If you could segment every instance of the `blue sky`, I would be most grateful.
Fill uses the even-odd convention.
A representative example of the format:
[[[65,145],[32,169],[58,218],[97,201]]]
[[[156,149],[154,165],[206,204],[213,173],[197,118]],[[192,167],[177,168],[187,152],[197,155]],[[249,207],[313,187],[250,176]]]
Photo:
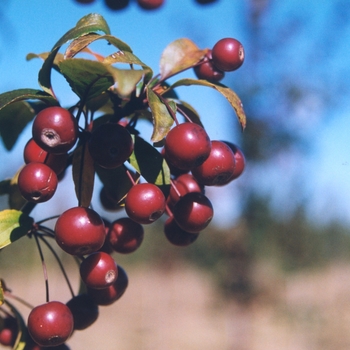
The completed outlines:
[[[319,1],[311,0],[307,2],[297,0],[280,2],[274,1],[262,28],[271,38],[266,44],[272,47],[281,40],[290,44],[265,56],[265,65],[259,74],[260,83],[267,86],[267,93],[274,91],[274,97],[255,101],[257,108],[276,109],[276,101],[279,97],[276,76],[283,80],[289,70],[295,70],[294,79],[312,88],[287,116],[281,116],[291,120],[291,128],[295,128],[310,140],[310,153],[300,160],[298,154],[290,155],[291,164],[285,164],[286,159],[273,160],[262,169],[251,169],[248,164],[247,173],[229,187],[230,191],[219,188],[213,206],[221,206],[216,215],[218,222],[232,222],[240,206],[239,200],[231,201],[245,181],[258,178],[257,190],[273,194],[275,207],[280,208],[290,200],[293,190],[285,177],[301,178],[303,192],[296,201],[305,200],[308,204],[309,214],[321,221],[326,221],[333,217],[338,217],[350,223],[350,161],[348,141],[349,119],[346,75],[349,71],[349,42],[350,26],[343,25],[339,31],[340,14],[329,16],[336,2],[341,9],[341,1],[323,2],[321,6]],[[163,8],[150,12],[141,11],[133,0],[127,9],[115,13],[107,10],[102,0],[97,0],[91,5],[80,5],[71,0],[3,0],[0,5],[2,29],[0,36],[0,92],[21,88],[38,88],[37,75],[42,63],[38,60],[26,62],[25,57],[28,52],[39,53],[50,50],[53,44],[84,15],[91,12],[97,12],[104,16],[111,29],[112,34],[129,44],[137,55],[157,72],[160,55],[168,43],[182,37],[189,37],[201,47],[212,47],[221,37],[236,37],[244,44],[247,33],[243,28],[243,19],[247,1],[218,0],[214,5],[200,6],[193,0],[167,0]],[[212,139],[239,139],[239,124],[226,121],[235,117],[228,110],[227,101],[217,93],[203,87],[189,88],[179,88],[179,95],[194,106],[200,113]],[[22,163],[20,152],[31,133],[28,127],[12,152],[7,153],[0,144],[1,159],[13,166],[0,169],[1,176],[10,176]],[[237,72],[233,72],[223,83],[229,82],[234,90],[240,91],[245,78],[252,74],[250,60],[254,47],[246,47],[246,62]],[[58,79],[53,81],[63,105],[69,105],[75,102],[75,97],[64,80]],[[282,30],[290,22],[291,34]],[[281,101],[281,114],[286,113]],[[330,97],[338,93],[336,101]],[[286,184],[276,188],[277,183]],[[298,33],[298,24],[303,23]],[[344,12],[344,22],[348,18]],[[186,76],[194,76],[189,71]]]

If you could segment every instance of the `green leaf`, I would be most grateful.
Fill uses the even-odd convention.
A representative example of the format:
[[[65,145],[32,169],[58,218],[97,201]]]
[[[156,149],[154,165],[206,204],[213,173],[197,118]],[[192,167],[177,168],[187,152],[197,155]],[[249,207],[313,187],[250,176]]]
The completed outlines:
[[[186,38],[182,38],[174,41],[167,46],[163,52],[160,61],[160,67],[161,79],[164,80],[167,78],[192,67],[202,60],[206,53],[207,53],[208,49],[200,50],[195,43],[190,40]]]
[[[153,118],[153,122],[154,126],[153,131],[151,138],[152,142],[157,142],[162,140],[166,136],[174,122],[174,118],[167,107],[157,94],[149,87],[147,90],[147,95],[149,106],[151,110]],[[176,105],[173,101],[169,101],[169,106],[175,115],[176,109]]]
[[[87,34],[99,31],[103,32],[106,34],[110,34],[110,30],[108,25],[104,18],[100,14],[92,13],[85,16],[78,21],[75,27],[71,29],[62,36],[56,43],[53,47],[52,51],[61,46],[69,41],[84,35]]]
[[[186,86],[197,85],[210,87],[215,89],[221,93],[229,102],[234,109],[238,118],[238,120],[243,130],[245,129],[246,125],[246,117],[245,113],[243,109],[243,105],[241,101],[235,92],[226,86],[221,84],[217,84],[211,83],[205,80],[187,79],[181,79],[169,87],[169,90],[181,86]]]
[[[81,145],[74,151],[72,167],[73,175],[73,179],[75,186],[75,190],[78,201],[80,206],[89,207],[90,205],[93,193],[94,181],[95,170],[94,169],[94,163],[87,146],[86,142]]]
[[[88,100],[94,98],[111,87],[114,83],[112,75],[106,66],[100,62],[83,59],[68,59],[60,62],[59,67],[61,72],[69,83],[73,91],[82,99]]]
[[[113,78],[116,83],[116,87],[112,89],[117,93],[119,97],[124,98],[129,97],[131,93],[135,90],[137,85],[144,75],[145,76],[148,72],[144,70],[130,70],[118,69],[114,67],[107,67],[108,71],[112,74]]]
[[[33,60],[31,59],[39,58],[45,61],[50,54],[50,52],[46,52],[39,54],[31,53],[27,54],[26,59],[28,61]],[[57,71],[59,72],[58,64],[64,59],[64,58],[63,54],[59,53],[57,53],[54,58],[53,65],[52,67]]]
[[[54,64],[56,56],[61,46],[69,41],[81,36],[97,31],[101,31],[107,34],[110,34],[110,30],[107,23],[101,15],[97,14],[89,14],[78,21],[75,27],[70,30],[62,37],[58,41],[54,46],[45,61],[39,73],[39,83],[43,90],[49,94],[54,95],[52,90],[51,77],[51,70]]]
[[[0,212],[0,249],[1,249],[22,237],[29,233],[33,226],[33,219],[25,214],[18,210],[11,209],[7,209]]]
[[[21,314],[14,305],[6,300],[5,301],[5,302],[8,306],[15,317],[16,318],[18,331],[15,342],[12,348],[14,350],[22,350],[25,348],[26,344],[27,337],[29,336],[26,326],[25,322]]]
[[[9,197],[9,208],[14,209],[20,210],[27,201],[22,196],[18,186],[18,176],[22,168],[20,168],[16,173],[12,179],[10,180]]]
[[[102,35],[94,33],[90,33],[79,37],[73,41],[68,47],[65,53],[65,58],[73,58],[77,54],[83,50],[94,41],[103,39],[107,41],[114,46],[120,50],[131,53],[132,49],[124,42],[117,38],[111,35]]]
[[[7,150],[11,150],[15,144],[18,138],[28,123],[32,121],[36,113],[28,103],[23,101],[18,102],[14,103],[8,105],[4,108],[0,110],[0,133],[3,142]]]
[[[169,168],[162,155],[155,148],[140,137],[134,135],[134,150],[130,158],[130,164],[144,177],[147,182],[156,184],[157,186],[170,185],[170,172]]]
[[[0,94],[0,110],[10,104],[14,102],[25,100],[40,100],[44,102],[48,105],[58,105],[58,101],[50,95],[41,90],[31,89],[17,89]]]
[[[111,169],[105,169],[96,165],[96,172],[104,187],[106,191],[116,204],[121,202],[126,196],[129,191],[133,185],[127,173],[127,169],[123,166]],[[137,182],[140,176],[139,174],[134,174],[134,181]]]

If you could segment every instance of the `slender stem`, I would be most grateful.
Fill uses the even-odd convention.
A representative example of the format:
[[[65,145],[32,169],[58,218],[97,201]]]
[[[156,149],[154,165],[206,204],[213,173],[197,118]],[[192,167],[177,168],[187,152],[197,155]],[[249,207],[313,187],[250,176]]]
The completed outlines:
[[[180,108],[178,104],[177,107],[177,109],[181,115],[183,115],[189,122],[193,122],[191,119],[185,112],[181,107]]]
[[[181,194],[178,190],[174,181],[172,180],[174,179],[170,179],[171,185],[174,189],[177,195],[177,196],[181,197]]]
[[[132,176],[132,175],[129,170],[130,169],[128,169],[124,166],[126,173],[129,179],[134,186],[136,183],[133,177]]]
[[[37,233],[34,233],[34,237],[37,245],[42,263],[42,266],[44,275],[46,292],[46,302],[49,302],[49,291],[48,278],[46,266],[44,259],[43,253],[39,242]]]
[[[41,235],[39,237],[46,245],[54,256],[61,270],[65,279],[69,289],[72,296],[73,298],[75,295],[72,286],[69,280],[68,276],[62,263],[61,260],[56,252],[45,238],[45,237]]]
[[[52,216],[41,220],[36,222],[37,225],[41,225],[41,224],[50,220],[58,219],[57,218],[61,215],[54,215],[56,216]]]

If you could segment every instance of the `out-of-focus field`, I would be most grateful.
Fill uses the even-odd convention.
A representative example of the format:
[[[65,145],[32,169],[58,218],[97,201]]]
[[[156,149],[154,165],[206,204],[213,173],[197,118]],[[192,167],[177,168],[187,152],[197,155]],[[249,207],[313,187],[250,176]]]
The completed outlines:
[[[123,297],[113,305],[108,307],[100,307],[100,316],[93,326],[84,331],[77,331],[68,342],[72,350],[100,349],[107,350],[214,350],[313,350],[350,349],[350,263],[335,263],[319,270],[305,271],[283,276],[261,261],[254,269],[255,294],[249,303],[241,304],[225,299],[218,293],[210,276],[190,266],[181,264],[162,268],[149,264],[126,267],[129,278],[129,286]],[[34,304],[45,301],[45,292],[42,274],[39,270],[32,275],[21,271],[8,277],[8,281],[15,288],[14,292]],[[69,294],[63,280],[55,276],[56,272],[49,271],[51,299],[68,300]],[[22,281],[22,290],[17,289],[20,284],[14,283],[19,277]],[[21,308],[26,315],[28,310]]]

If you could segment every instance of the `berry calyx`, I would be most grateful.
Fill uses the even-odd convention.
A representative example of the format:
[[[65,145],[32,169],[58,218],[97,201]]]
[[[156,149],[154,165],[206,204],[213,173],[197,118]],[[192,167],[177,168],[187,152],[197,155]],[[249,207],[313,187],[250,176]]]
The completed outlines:
[[[63,250],[72,255],[85,255],[90,254],[100,249],[104,243],[106,234],[103,220],[97,212],[89,208],[81,207],[74,207],[64,211],[57,220],[55,227],[55,238],[57,243]]]
[[[98,289],[102,289],[107,287],[113,284],[117,278],[117,266],[113,258],[107,253],[99,251],[91,254],[84,259],[80,266],[80,275],[83,281],[88,287]]]
[[[148,10],[153,10],[158,8],[162,6],[164,2],[164,0],[137,0],[138,5],[142,8]]]
[[[37,203],[41,203],[47,201],[52,198],[57,188],[58,180],[55,172],[48,166],[42,163],[29,163],[22,168],[19,174],[18,179],[18,187],[22,196],[28,201]]]
[[[78,125],[74,116],[67,110],[61,107],[55,107],[49,107],[39,112],[34,119],[32,127],[32,132],[33,138],[38,145],[46,151],[51,153],[58,154],[66,153],[75,145],[78,135]]]
[[[144,230],[142,225],[127,217],[116,219],[111,225],[108,234],[107,239],[114,250],[119,253],[129,253],[133,252],[138,249],[142,242],[144,237]]]
[[[173,215],[176,222],[184,231],[191,233],[197,233],[201,231],[208,226],[213,217],[213,207],[210,201],[206,196],[201,193],[196,192],[192,192],[187,194],[180,199],[175,205],[173,211]]]
[[[243,64],[245,55],[243,45],[237,40],[233,38],[223,38],[216,43],[212,49],[212,57],[214,65],[220,70],[225,71],[223,72],[233,71],[239,68]]]
[[[88,145],[91,156],[97,164],[104,168],[110,169],[115,168],[121,165],[129,158],[133,151],[133,141],[131,136],[127,129],[121,125],[116,123],[106,123],[100,125],[93,131],[88,143]]]
[[[74,330],[82,330],[87,328],[94,323],[97,319],[99,315],[99,311],[98,306],[94,301],[92,297],[87,294],[79,294],[70,299],[66,304],[70,310],[73,316],[74,324]]]
[[[233,153],[230,147],[226,143],[221,141],[213,140],[212,143],[212,148],[209,156],[203,164],[196,168],[192,169],[192,173],[199,183],[208,186],[222,186],[228,184],[232,179],[235,169],[235,158]]]
[[[54,346],[62,344],[69,338],[72,333],[74,324],[72,313],[66,304],[56,301],[51,301],[33,308],[29,314],[27,324],[29,333],[35,342],[41,346]]]
[[[211,146],[211,142],[209,137],[204,128],[197,124],[186,122],[187,123],[178,124],[170,130],[165,139],[164,149],[165,157],[171,164],[180,169],[190,169],[203,163],[210,154]]]
[[[151,183],[140,183],[133,186],[129,191],[125,199],[125,209],[127,214],[131,219],[140,224],[150,224],[157,220],[165,211],[166,201],[165,197],[162,191],[155,185]]]
[[[199,234],[197,233],[191,233],[184,230],[179,226],[173,217],[169,217],[166,221],[164,225],[164,231],[165,235],[169,242],[177,246],[181,246],[182,247],[187,246],[191,244],[198,238]]]
[[[110,286],[104,289],[93,289],[88,287],[87,290],[88,295],[91,296],[94,301],[97,305],[105,306],[110,305],[119,299],[124,293],[128,285],[128,277],[125,271],[122,267],[118,265],[118,276],[115,282]]]

